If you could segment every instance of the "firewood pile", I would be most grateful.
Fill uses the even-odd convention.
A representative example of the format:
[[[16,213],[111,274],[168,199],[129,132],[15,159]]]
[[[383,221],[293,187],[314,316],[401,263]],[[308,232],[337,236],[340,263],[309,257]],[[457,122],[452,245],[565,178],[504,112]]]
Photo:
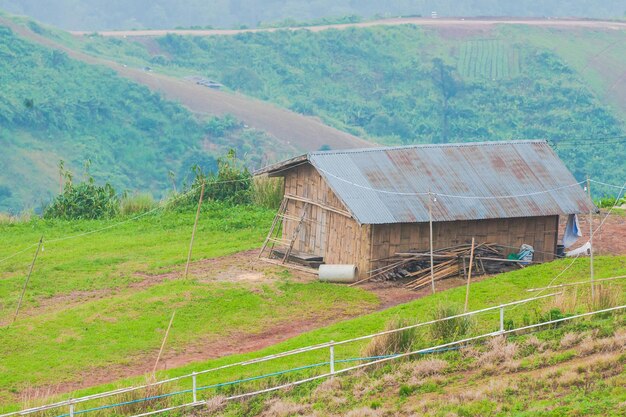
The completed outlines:
[[[388,264],[373,272],[369,279],[377,281],[398,280],[408,281],[403,285],[410,289],[417,290],[431,284],[430,263],[430,253],[412,251],[410,252],[397,253],[393,256],[382,260]],[[433,275],[435,281],[458,276],[466,277],[469,271],[471,247],[470,243],[433,251]],[[518,265],[517,261],[506,259],[504,248],[495,244],[481,243],[474,246],[474,259],[472,263],[472,276],[499,273],[513,269]]]

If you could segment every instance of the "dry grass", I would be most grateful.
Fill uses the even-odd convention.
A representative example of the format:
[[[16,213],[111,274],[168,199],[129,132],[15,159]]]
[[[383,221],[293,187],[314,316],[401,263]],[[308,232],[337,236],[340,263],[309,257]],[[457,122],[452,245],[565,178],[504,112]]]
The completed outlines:
[[[606,309],[618,306],[622,304],[624,296],[620,286],[610,285],[595,285],[595,295],[593,300],[589,297],[590,302],[588,302],[588,306],[591,311]]]
[[[620,329],[611,337],[598,339],[595,333],[586,337],[577,347],[578,355],[585,356],[600,352],[621,352],[626,351],[626,329]]]
[[[33,215],[32,209],[31,211],[25,211],[18,215],[14,215],[7,213],[0,213],[0,225],[5,225],[26,222],[30,221]]]
[[[319,402],[323,402],[326,406],[326,408],[335,407],[339,407],[347,402],[341,378],[331,378],[324,381],[316,388],[312,394],[312,398]],[[365,378],[364,373],[360,378]]]
[[[517,344],[508,342],[504,336],[498,336],[488,340],[486,344],[486,351],[481,354],[477,359],[477,363],[479,366],[492,365],[500,365],[509,361],[512,361],[518,349]]]
[[[374,410],[370,408],[366,407],[362,407],[362,408],[355,409],[350,411],[346,414],[345,413],[345,417],[379,417],[383,415],[383,411],[381,410]]]
[[[169,396],[164,398],[157,398],[124,405],[115,408],[115,411],[123,415],[133,415],[150,410],[154,410],[169,407],[171,404],[171,399]],[[141,390],[137,390],[121,394],[115,397],[115,402],[130,402],[158,396],[165,394],[171,391],[164,383],[159,385],[153,385]],[[104,414],[95,413],[95,414],[90,413],[90,415],[102,416],[107,416],[111,414],[104,409]],[[156,381],[151,377],[146,377],[146,385]]]
[[[214,415],[218,412],[222,410],[226,405],[225,397],[221,395],[216,396],[206,400],[206,404],[203,410],[205,412],[209,415]]]
[[[266,410],[260,415],[263,417],[285,417],[297,415],[302,415],[308,410],[308,406],[303,405],[281,399],[271,399],[267,404]]]
[[[402,353],[409,352],[413,346],[417,335],[417,330],[413,328],[386,334],[373,338],[368,345],[366,345],[361,354],[365,357],[373,357],[397,354]],[[395,330],[411,325],[407,320],[395,319],[386,324],[385,331]]]
[[[569,333],[564,334],[560,341],[560,347],[563,349],[568,349],[576,345],[580,342],[580,335],[576,333],[569,332]]]
[[[580,296],[578,288],[571,288],[565,290],[561,293],[555,296],[550,298],[550,300],[547,304],[547,311],[557,309],[562,312],[575,312],[580,304]]]
[[[547,348],[547,344],[539,340],[535,335],[531,335],[524,341],[525,345],[532,347],[534,351],[538,352],[542,352],[546,350]]]
[[[418,378],[425,378],[443,374],[449,365],[447,361],[435,358],[433,359],[428,359],[408,362],[401,367],[401,370],[413,377]]]
[[[23,409],[38,407],[47,403],[49,398],[56,393],[56,388],[49,387],[44,389],[38,388],[31,388],[23,390],[20,396],[20,400]],[[63,413],[67,410],[67,407],[61,407],[46,411],[32,414],[32,417],[50,417],[57,416]]]

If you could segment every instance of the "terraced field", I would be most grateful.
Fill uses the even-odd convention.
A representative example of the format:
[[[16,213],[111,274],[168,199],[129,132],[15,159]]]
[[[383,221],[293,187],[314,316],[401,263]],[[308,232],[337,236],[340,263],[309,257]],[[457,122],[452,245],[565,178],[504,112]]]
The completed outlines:
[[[477,79],[489,79],[493,80],[502,79],[507,79],[515,76],[520,73],[520,49],[502,41],[493,39],[495,40],[471,40],[461,44],[458,65],[458,70],[461,75],[466,78]]]

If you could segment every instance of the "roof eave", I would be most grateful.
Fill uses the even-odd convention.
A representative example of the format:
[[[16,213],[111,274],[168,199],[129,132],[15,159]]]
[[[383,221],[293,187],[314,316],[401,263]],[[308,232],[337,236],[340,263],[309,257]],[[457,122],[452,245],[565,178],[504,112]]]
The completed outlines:
[[[266,166],[254,172],[253,171],[253,176],[257,176],[266,175],[270,177],[275,177],[284,176],[283,172],[302,164],[308,162],[308,153],[303,155],[297,156],[277,163]]]

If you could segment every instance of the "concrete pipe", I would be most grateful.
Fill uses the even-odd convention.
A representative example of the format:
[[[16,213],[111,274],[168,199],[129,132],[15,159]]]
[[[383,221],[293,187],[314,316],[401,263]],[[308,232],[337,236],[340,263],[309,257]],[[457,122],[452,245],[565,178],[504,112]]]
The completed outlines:
[[[351,283],[356,281],[358,276],[357,271],[357,267],[354,265],[332,265],[322,264],[319,268],[319,277],[320,281],[326,282],[339,283]]]

